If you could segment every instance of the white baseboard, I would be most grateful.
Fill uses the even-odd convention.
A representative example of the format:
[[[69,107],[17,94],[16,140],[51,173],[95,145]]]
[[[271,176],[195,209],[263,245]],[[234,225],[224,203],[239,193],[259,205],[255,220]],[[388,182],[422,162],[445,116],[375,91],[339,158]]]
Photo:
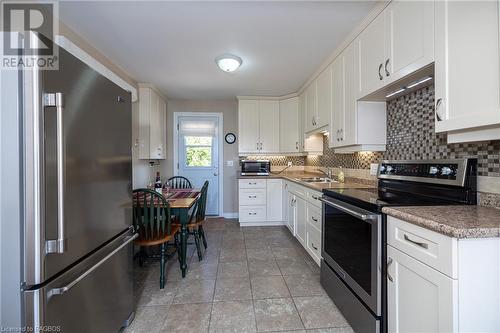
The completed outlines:
[[[240,215],[236,212],[232,212],[234,213],[224,213],[223,212],[222,217],[229,219],[237,219],[239,216]]]
[[[286,225],[286,222],[284,221],[268,222],[270,221],[263,221],[261,222],[240,222],[240,226],[279,226]]]

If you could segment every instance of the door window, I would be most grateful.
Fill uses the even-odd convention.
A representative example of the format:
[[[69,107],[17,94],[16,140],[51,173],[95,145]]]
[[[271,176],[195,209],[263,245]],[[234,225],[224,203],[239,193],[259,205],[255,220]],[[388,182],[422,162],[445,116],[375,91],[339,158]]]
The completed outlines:
[[[184,147],[185,151],[185,167],[212,167],[213,163],[212,152],[213,137],[207,136],[184,136],[185,143]]]

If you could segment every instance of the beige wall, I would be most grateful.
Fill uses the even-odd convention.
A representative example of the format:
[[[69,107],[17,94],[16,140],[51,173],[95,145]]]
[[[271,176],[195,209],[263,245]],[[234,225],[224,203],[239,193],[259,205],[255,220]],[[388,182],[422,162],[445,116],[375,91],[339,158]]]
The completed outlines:
[[[229,132],[237,133],[237,100],[231,100],[207,101],[199,100],[169,100],[167,106],[167,159],[161,161],[161,170],[162,176],[169,176],[173,175],[173,141],[174,131],[173,116],[174,112],[223,112],[223,136]],[[230,145],[224,142],[223,145],[223,161],[224,165],[223,172],[223,189],[224,193],[223,206],[223,211],[225,214],[230,213],[235,213],[238,211],[236,174],[238,169],[238,147],[237,143]],[[233,161],[233,167],[228,167],[226,163],[231,160]]]

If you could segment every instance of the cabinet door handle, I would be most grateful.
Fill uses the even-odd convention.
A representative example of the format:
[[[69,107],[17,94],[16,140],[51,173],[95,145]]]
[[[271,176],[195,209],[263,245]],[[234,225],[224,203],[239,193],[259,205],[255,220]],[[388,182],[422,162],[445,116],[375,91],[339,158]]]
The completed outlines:
[[[390,257],[388,257],[387,264],[387,277],[390,282],[393,282],[393,278],[392,277],[389,273],[389,268],[393,261],[394,260]]]
[[[382,62],[379,66],[378,70],[379,80],[383,80],[383,75],[382,77],[381,71],[383,66]]]
[[[343,129],[340,129],[340,140],[343,141],[344,137]]]
[[[425,249],[428,249],[428,245],[427,243],[419,242],[413,240],[408,237],[408,235],[404,234],[404,240],[408,241],[409,242]]]
[[[299,143],[297,140],[296,145],[296,150],[300,149],[299,148]]]
[[[388,66],[390,59],[387,59],[385,63],[385,72],[387,77],[390,76],[390,73],[388,69]]]
[[[311,197],[316,200],[320,199],[319,198],[318,196],[312,195]]]
[[[257,144],[257,150],[259,150],[259,143],[257,141],[256,146]]]
[[[314,218],[316,217],[311,217],[312,220],[316,222],[318,222],[318,219]]]
[[[436,102],[435,112],[436,116],[436,120],[438,121],[442,121],[443,119],[441,115],[440,114],[440,109],[442,102],[442,98],[439,98]]]
[[[311,245],[317,252],[318,248],[318,247],[315,246],[314,243],[311,243]]]

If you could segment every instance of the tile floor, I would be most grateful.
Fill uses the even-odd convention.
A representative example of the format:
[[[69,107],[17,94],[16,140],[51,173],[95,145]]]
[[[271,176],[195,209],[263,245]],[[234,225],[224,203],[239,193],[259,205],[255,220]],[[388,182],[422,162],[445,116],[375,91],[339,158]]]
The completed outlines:
[[[307,332],[324,333],[328,332],[343,333],[353,332],[334,304],[326,294],[319,282],[319,268],[285,227],[240,227],[237,220],[219,219],[210,219],[205,227],[208,244],[203,260],[199,262],[193,245],[189,245],[189,266],[186,278],[182,279],[177,258],[172,258],[167,265],[166,272],[167,282],[164,290],[159,290],[159,263],[152,263],[142,268],[135,268],[135,287],[137,307],[136,316],[131,326],[125,330],[126,333],[151,332]]]

